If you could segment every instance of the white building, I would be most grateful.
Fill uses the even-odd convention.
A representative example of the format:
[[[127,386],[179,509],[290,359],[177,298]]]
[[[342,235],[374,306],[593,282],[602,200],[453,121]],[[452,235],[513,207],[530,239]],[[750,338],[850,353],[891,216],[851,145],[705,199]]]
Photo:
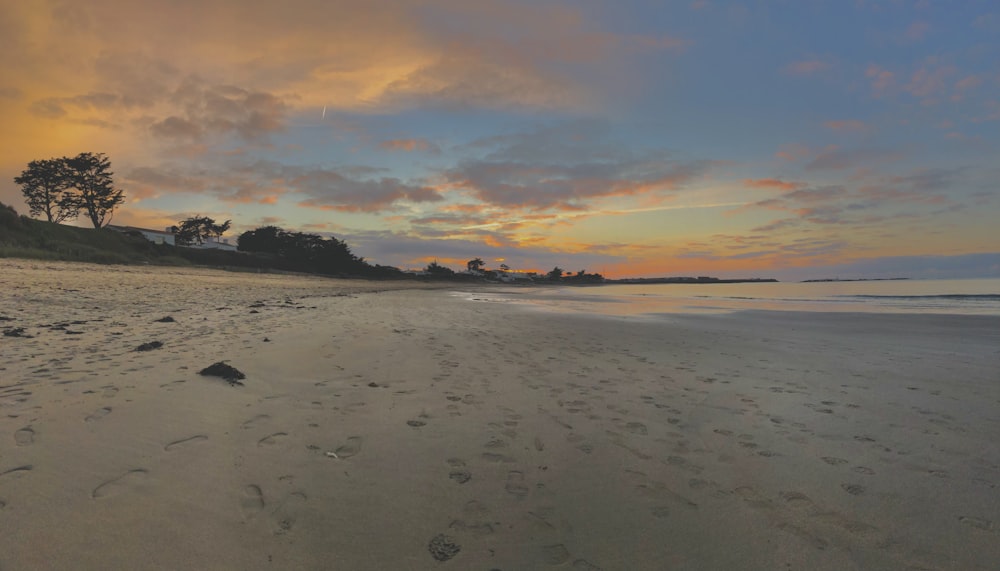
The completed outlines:
[[[137,232],[150,241],[157,244],[162,244],[175,245],[174,234],[167,229],[166,231],[161,231],[135,227],[127,226],[108,225],[106,228],[120,232],[125,233]]]
[[[209,237],[201,244],[191,244],[189,247],[205,249],[215,249],[229,251],[237,251],[237,246],[230,244],[228,238],[223,238]]]

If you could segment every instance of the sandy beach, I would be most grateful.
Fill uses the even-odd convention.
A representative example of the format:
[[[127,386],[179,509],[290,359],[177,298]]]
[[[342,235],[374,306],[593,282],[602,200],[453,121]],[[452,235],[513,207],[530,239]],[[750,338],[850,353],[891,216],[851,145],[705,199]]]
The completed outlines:
[[[756,312],[640,318],[554,313],[452,292],[460,285],[415,290],[412,283],[350,281],[192,269],[124,267],[0,260],[0,351],[0,569],[148,569],[775,570],[996,570],[1000,553],[1000,317]],[[223,359],[247,375],[241,387],[197,372]],[[151,341],[162,347],[136,351]]]

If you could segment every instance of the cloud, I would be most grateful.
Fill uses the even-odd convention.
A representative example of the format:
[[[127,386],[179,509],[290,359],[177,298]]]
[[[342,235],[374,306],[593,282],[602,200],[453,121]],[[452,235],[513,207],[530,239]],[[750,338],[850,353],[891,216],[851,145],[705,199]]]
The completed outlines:
[[[416,203],[442,201],[443,197],[436,189],[426,186],[409,184],[392,177],[385,177],[374,179],[352,179],[330,169],[313,169],[303,170],[288,168],[291,172],[288,180],[289,186],[308,197],[297,203],[300,206],[349,212],[378,212],[389,208],[394,204],[403,200]]]
[[[830,68],[830,64],[825,61],[817,59],[810,59],[792,62],[786,65],[783,70],[786,74],[803,76],[808,75],[812,75]]]
[[[804,183],[798,182],[784,181],[779,179],[769,178],[764,179],[744,179],[742,182],[745,187],[782,190],[793,190],[804,186]]]
[[[390,209],[402,201],[414,203],[441,201],[442,197],[437,189],[424,185],[405,182],[393,177],[377,176],[383,170],[364,166],[318,167],[286,165],[272,161],[246,161],[238,160],[226,162],[220,160],[210,167],[199,167],[168,164],[135,168],[126,173],[124,180],[130,191],[144,197],[153,197],[165,194],[186,193],[209,194],[224,202],[239,203],[275,204],[283,197],[291,197],[301,207],[347,212],[377,212]]]
[[[422,152],[426,152],[438,155],[441,151],[438,145],[426,139],[398,139],[386,140],[379,143],[378,147],[383,150],[396,151],[413,152],[417,151]]]
[[[907,42],[914,43],[922,41],[926,36],[931,26],[925,22],[913,22],[907,29],[904,34],[904,37]]]
[[[870,64],[866,70],[865,75],[869,79],[872,92],[875,97],[881,97],[887,94],[895,85],[895,75],[894,73],[875,64]]]
[[[897,151],[870,148],[844,149],[837,147],[831,147],[821,152],[804,167],[806,171],[843,170],[874,163],[883,163],[899,159],[902,155]]]
[[[788,144],[786,145],[782,145],[775,154],[775,157],[788,161],[797,161],[804,158],[812,156],[814,153],[807,146],[800,144]]]
[[[210,85],[198,80],[189,78],[179,85],[170,98],[182,111],[184,117],[172,116],[151,125],[150,129],[154,134],[165,137],[186,137],[198,139],[205,133],[234,134],[247,141],[260,141],[270,134],[285,131],[288,106],[283,99],[272,94],[259,91],[253,91],[230,85]]]
[[[15,87],[6,86],[8,87],[0,87],[0,98],[5,99],[11,100],[15,100],[20,99],[23,95],[23,91]]]
[[[449,185],[467,192],[481,202],[511,208],[581,210],[594,199],[613,196],[658,195],[664,196],[704,176],[716,163],[710,160],[681,160],[662,150],[639,153],[628,151],[613,141],[602,122],[577,121],[545,126],[531,131],[481,139],[469,144],[465,149],[477,155],[463,160],[443,173]]]
[[[850,119],[848,120],[832,120],[824,122],[824,126],[834,131],[845,132],[862,132],[868,130],[868,125],[862,121],[854,119]]]

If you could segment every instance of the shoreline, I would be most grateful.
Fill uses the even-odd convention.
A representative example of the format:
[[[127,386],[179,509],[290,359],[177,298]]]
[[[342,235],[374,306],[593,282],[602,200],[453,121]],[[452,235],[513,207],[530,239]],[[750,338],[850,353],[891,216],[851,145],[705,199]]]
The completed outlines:
[[[990,437],[999,432],[1000,331],[989,317],[758,313],[672,315],[664,319],[618,319],[530,311],[514,304],[454,300],[455,287],[362,291],[363,283],[334,284],[327,278],[162,271],[111,271],[102,266],[0,276],[3,326],[25,326],[30,338],[0,338],[0,523],[0,567],[54,569],[148,568],[555,569],[990,569],[999,558],[1000,456]],[[238,388],[196,372],[222,359],[248,375]],[[156,340],[163,348],[136,352],[138,345]]]

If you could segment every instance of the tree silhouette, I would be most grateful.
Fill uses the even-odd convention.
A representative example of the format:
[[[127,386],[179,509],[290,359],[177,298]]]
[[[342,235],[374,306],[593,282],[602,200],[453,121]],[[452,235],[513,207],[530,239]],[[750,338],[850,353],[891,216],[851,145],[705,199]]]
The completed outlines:
[[[432,275],[437,276],[449,276],[454,275],[455,272],[450,268],[441,265],[435,260],[425,267],[424,271]]]
[[[57,223],[77,216],[79,209],[72,194],[67,192],[70,186],[65,160],[61,159],[31,161],[21,175],[14,178],[14,182],[21,186],[31,215],[36,216],[44,214],[48,222],[53,222]]]
[[[237,244],[240,251],[266,254],[282,260],[287,267],[305,271],[329,274],[367,272],[370,268],[364,259],[354,255],[346,243],[333,237],[325,239],[319,235],[296,232],[288,232],[276,226],[267,226],[245,232],[239,236]]]
[[[477,257],[477,258],[467,261],[467,270],[470,272],[476,271],[480,271],[486,263],[482,259]]]
[[[124,202],[123,190],[114,188],[109,158],[104,154],[86,152],[71,158],[63,158],[61,162],[65,163],[67,185],[76,190],[72,199],[75,206],[86,214],[95,228],[101,228],[111,221],[116,207]]]
[[[501,263],[503,264],[500,264],[499,269],[504,272],[506,272],[510,271],[510,267],[505,263]]]
[[[174,226],[170,228],[174,234],[176,243],[180,245],[189,245],[193,243],[202,244],[210,237],[218,238],[230,228],[231,220],[228,220],[222,224],[216,224],[215,220],[209,217],[195,216],[182,221],[179,226]]]
[[[550,280],[557,281],[561,279],[564,271],[556,265],[550,272],[548,272],[547,276]]]

